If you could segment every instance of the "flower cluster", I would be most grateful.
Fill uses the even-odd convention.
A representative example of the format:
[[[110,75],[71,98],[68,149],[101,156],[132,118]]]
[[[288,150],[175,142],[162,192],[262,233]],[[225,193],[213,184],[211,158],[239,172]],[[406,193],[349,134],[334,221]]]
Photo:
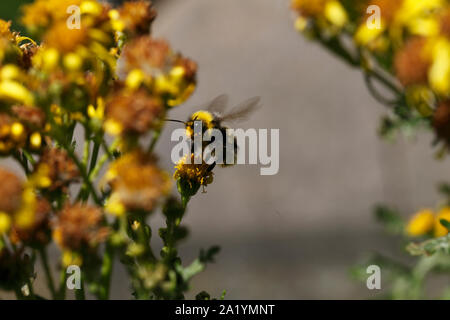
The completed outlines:
[[[22,22],[31,38],[12,31],[10,22],[0,20],[0,156],[13,158],[23,170],[24,179],[6,169],[0,168],[0,266],[0,286],[16,292],[19,298],[33,297],[34,260],[29,257],[40,254],[52,298],[65,298],[65,283],[58,289],[54,283],[46,253],[47,246],[53,240],[61,250],[60,266],[78,265],[83,267],[83,281],[97,298],[108,299],[114,255],[118,256],[128,271],[135,296],[142,299],[159,298],[182,298],[193,272],[184,270],[175,246],[188,232],[179,224],[188,204],[169,196],[172,186],[170,175],[158,165],[154,149],[170,110],[186,101],[196,88],[197,64],[174,50],[164,39],[156,39],[151,34],[151,26],[157,14],[151,3],[144,0],[128,1],[118,8],[92,0],[37,0],[23,7]],[[150,245],[151,230],[145,219],[160,206],[164,207],[167,228],[159,229],[164,245],[159,258],[154,254]],[[202,166],[184,171],[190,180],[203,186],[211,182],[212,173],[193,173],[204,170]],[[201,268],[212,259],[212,254],[200,260]],[[84,134],[84,140],[77,139]]]
[[[448,145],[450,141],[449,130],[450,122],[445,116],[450,96],[450,4],[444,0],[431,0],[427,1],[405,0],[394,1],[384,0],[349,1],[327,0],[292,0],[292,6],[299,14],[296,24],[297,29],[320,42],[326,47],[352,65],[361,68],[365,74],[370,91],[382,103],[395,108],[394,119],[384,120],[382,133],[394,129],[417,124],[426,124],[434,128],[438,138]],[[386,98],[376,90],[372,82],[377,82],[387,88],[387,92],[394,95],[393,99]],[[345,43],[346,38],[351,41],[353,48],[349,48]]]

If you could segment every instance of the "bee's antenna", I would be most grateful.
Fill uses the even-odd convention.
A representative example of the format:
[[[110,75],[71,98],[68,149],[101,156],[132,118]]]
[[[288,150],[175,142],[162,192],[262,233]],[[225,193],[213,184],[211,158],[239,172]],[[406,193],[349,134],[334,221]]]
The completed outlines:
[[[181,123],[185,124],[186,126],[186,122],[180,120],[172,119],[164,119],[164,121],[174,122]]]

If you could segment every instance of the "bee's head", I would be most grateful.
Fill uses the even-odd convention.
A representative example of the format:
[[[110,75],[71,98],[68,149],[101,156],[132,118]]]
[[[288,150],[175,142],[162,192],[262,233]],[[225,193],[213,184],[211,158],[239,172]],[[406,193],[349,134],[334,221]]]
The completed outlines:
[[[191,115],[186,123],[186,135],[189,137],[193,136],[194,132],[194,125],[195,121],[202,121],[202,124],[204,129],[208,128],[208,129],[213,127],[213,124],[214,118],[213,114],[207,111],[206,111],[201,110],[196,112]]]

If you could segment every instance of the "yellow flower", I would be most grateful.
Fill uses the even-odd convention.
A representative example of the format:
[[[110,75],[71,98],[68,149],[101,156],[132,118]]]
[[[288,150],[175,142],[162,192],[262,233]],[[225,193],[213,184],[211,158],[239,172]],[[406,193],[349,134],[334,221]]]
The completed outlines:
[[[429,0],[425,1],[411,0],[373,0],[368,4],[380,6],[381,12],[381,28],[375,28],[371,29],[366,25],[366,20],[360,25],[355,34],[355,42],[360,45],[366,46],[377,40],[383,34],[387,31],[387,34],[395,45],[403,43],[403,37],[406,31],[410,34],[420,36],[435,36],[439,33],[440,25],[436,14],[438,10],[443,8],[445,3],[444,0]]]
[[[135,89],[139,88],[139,87],[144,80],[145,78],[145,76],[141,69],[133,69],[128,75],[126,81],[126,86],[131,89]]]
[[[432,54],[433,62],[429,71],[428,77],[432,88],[439,94],[444,95],[448,95],[450,92],[450,41],[445,38],[439,38],[432,47]]]
[[[16,226],[22,229],[26,229],[32,226],[34,221],[36,207],[37,205],[37,197],[32,186],[27,186],[24,191],[22,197],[22,205],[18,212],[17,211],[15,215],[14,220]]]
[[[1,80],[17,80],[21,78],[21,74],[20,70],[17,66],[12,64],[10,64],[3,66],[0,70],[0,76]]]
[[[435,221],[433,211],[429,209],[424,209],[415,214],[411,219],[408,224],[406,228],[408,235],[413,236],[419,236],[424,235],[430,232],[433,228]]]
[[[88,1],[83,1],[80,6],[80,10],[82,14],[90,14],[96,16],[101,14],[102,12],[102,5],[95,1],[90,0]]]
[[[441,218],[450,222],[450,207],[445,207],[440,210],[440,211],[435,220],[434,235],[436,237],[440,237],[444,236],[448,234],[449,230],[443,226],[440,222]]]
[[[306,27],[307,23],[305,19],[312,18],[317,19],[318,25],[326,27],[333,26],[339,29],[343,28],[348,22],[348,15],[345,9],[339,1],[335,0],[292,0],[292,8],[297,11],[303,19],[296,21],[296,29],[302,31]]]
[[[106,203],[105,207],[105,211],[110,214],[116,216],[121,216],[125,214],[126,213],[126,209],[124,205],[122,203],[116,193],[110,197],[110,198]],[[111,174],[111,172],[108,173]]]
[[[78,254],[69,250],[65,250],[63,251],[62,260],[62,265],[65,267],[69,267],[67,266],[74,265],[81,266],[83,262],[83,261],[82,257]]]
[[[97,107],[96,109],[93,105],[89,105],[87,110],[88,116],[92,119],[103,120],[105,111],[105,103],[103,98],[99,97],[97,100]]]
[[[68,53],[64,58],[63,63],[66,69],[70,71],[78,71],[82,66],[83,62],[81,57],[77,54],[73,53]]]
[[[10,216],[6,213],[4,212],[0,212],[0,235],[4,234],[10,229],[11,225],[11,220]]]
[[[344,8],[339,1],[333,0],[332,1],[328,1],[325,6],[324,16],[334,25],[341,28],[348,22],[348,16]]]
[[[366,24],[362,24],[358,29],[354,37],[356,43],[363,46],[367,45],[371,42],[378,38],[385,30],[385,28],[382,23],[381,28],[369,28]]]
[[[31,134],[30,139],[30,144],[33,149],[39,149],[41,147],[42,143],[42,138],[40,133],[39,132],[35,132]]]
[[[0,82],[0,99],[4,99],[11,100],[16,102],[20,102],[27,105],[33,105],[34,99],[32,93],[21,84],[17,82],[9,80],[4,80]]]
[[[13,37],[13,35],[10,30],[11,24],[12,24],[11,21],[7,21],[0,19],[0,36],[5,37],[9,39],[12,39]]]
[[[182,180],[188,183],[192,188],[194,184],[205,186],[213,182],[213,174],[211,170],[211,166],[206,163],[202,160],[202,164],[194,164],[194,154],[191,154],[190,163],[187,163],[188,157],[184,156],[178,163],[175,167],[176,170],[174,174],[174,178]]]

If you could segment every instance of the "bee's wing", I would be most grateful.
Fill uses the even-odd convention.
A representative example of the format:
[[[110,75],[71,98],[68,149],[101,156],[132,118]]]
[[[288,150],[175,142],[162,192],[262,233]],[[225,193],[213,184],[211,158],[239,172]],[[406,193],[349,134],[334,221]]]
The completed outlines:
[[[228,113],[220,117],[220,120],[223,121],[233,122],[234,121],[242,121],[247,120],[252,113],[261,107],[259,103],[260,101],[260,97],[253,97],[241,103],[235,107],[231,109]]]
[[[206,109],[211,112],[213,112],[219,114],[223,113],[227,105],[228,101],[228,95],[224,94],[222,94],[215,98],[210,102],[207,104]]]

